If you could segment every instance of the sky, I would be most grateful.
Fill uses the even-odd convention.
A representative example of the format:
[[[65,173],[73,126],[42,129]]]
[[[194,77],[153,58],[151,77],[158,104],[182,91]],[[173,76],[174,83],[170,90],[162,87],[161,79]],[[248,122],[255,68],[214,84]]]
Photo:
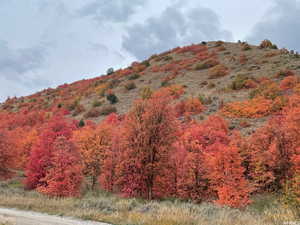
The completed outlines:
[[[134,61],[140,61],[152,55],[175,47],[214,40],[235,41],[239,40],[246,41],[252,44],[257,44],[264,39],[269,39],[280,47],[300,51],[300,0],[253,0],[249,1],[231,0],[71,0],[0,0],[0,101],[4,101],[7,97],[24,96],[49,87],[55,87],[61,84],[94,77],[105,74],[107,69],[111,67],[116,69],[126,67]]]

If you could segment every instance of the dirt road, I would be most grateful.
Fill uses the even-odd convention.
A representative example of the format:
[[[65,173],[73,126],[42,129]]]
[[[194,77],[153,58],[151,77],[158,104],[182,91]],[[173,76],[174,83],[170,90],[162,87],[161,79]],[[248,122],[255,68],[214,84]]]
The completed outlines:
[[[73,218],[62,217],[56,216],[52,216],[45,214],[38,213],[32,212],[22,211],[14,209],[10,209],[0,208],[0,225],[4,224],[11,225],[108,225],[110,224],[96,222],[88,221],[77,220]]]

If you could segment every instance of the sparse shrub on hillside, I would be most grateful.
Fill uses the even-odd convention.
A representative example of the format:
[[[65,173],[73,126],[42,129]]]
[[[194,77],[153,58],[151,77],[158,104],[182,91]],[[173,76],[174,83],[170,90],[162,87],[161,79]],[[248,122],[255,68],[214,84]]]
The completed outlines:
[[[275,78],[281,78],[289,76],[292,76],[296,74],[292,71],[287,69],[285,70],[281,70],[275,74]]]
[[[169,95],[176,97],[174,98],[178,98],[185,93],[184,88],[185,87],[179,84],[172,84],[174,85],[169,85],[171,86],[167,87],[167,91],[171,94]]]
[[[97,93],[100,97],[104,97],[105,95],[105,93],[107,89],[107,87],[103,87],[103,88],[98,89]]]
[[[70,110],[68,111],[73,111],[79,104],[80,100],[78,99],[76,99],[70,102],[66,102],[65,105],[66,109]]]
[[[220,40],[215,43],[215,47],[219,47],[223,45],[224,43],[224,42]]]
[[[216,84],[212,82],[209,82],[207,87],[210,89],[217,87],[216,86]]]
[[[83,105],[82,104],[78,104],[74,110],[72,114],[74,116],[76,116],[83,112],[85,112],[85,109]]]
[[[293,89],[294,93],[298,94],[299,96],[300,94],[300,83],[298,83],[298,85],[297,83]]]
[[[135,73],[131,75],[128,77],[128,80],[134,80],[140,78],[140,75],[137,73]]]
[[[153,60],[157,58],[159,56],[156,54],[154,54],[150,56],[149,60]]]
[[[212,103],[212,98],[210,96],[208,97],[204,95],[200,94],[198,98],[199,98],[200,102],[205,105],[208,105]]]
[[[242,42],[241,47],[242,51],[246,51],[251,50],[251,46],[246,42]]]
[[[131,81],[132,82],[126,82],[124,85],[125,89],[129,91],[130,90],[137,88],[136,87],[135,83]]]
[[[173,60],[173,57],[168,55],[168,56],[163,57],[163,59],[164,61],[168,61]]]
[[[92,104],[93,107],[98,107],[102,105],[103,103],[103,102],[98,100],[94,100]]]
[[[290,76],[286,77],[281,81],[279,86],[281,90],[286,90],[294,88],[297,84],[298,82],[299,84],[299,79],[295,76]]]
[[[100,115],[108,115],[112,113],[116,113],[117,111],[116,107],[110,105],[108,106],[103,106],[99,111]]]
[[[257,83],[254,79],[249,79],[245,81],[244,86],[244,87],[249,89],[252,88],[256,88],[258,84]]]
[[[282,108],[287,104],[286,98],[285,98],[281,96],[277,97],[274,99],[266,99],[266,98],[262,96],[258,96],[254,98],[253,99],[236,102],[227,103],[222,109],[223,115],[230,117],[234,117],[255,118],[259,118],[270,115],[275,112],[276,112],[283,109]]]
[[[114,104],[118,102],[118,99],[116,95],[110,90],[110,92],[109,90],[106,96],[106,99],[112,104]]]
[[[165,87],[171,84],[169,82],[168,80],[163,80],[161,83],[161,87]]]
[[[233,90],[239,90],[243,88],[252,88],[256,86],[256,84],[252,79],[252,78],[246,75],[242,74],[238,74],[235,78],[230,85],[230,88]],[[251,83],[249,82],[252,81]]]
[[[121,81],[117,79],[113,79],[108,82],[108,87],[106,88],[112,89],[116,87],[117,87],[120,82]]]
[[[268,58],[270,58],[276,56],[280,54],[279,52],[267,52],[264,56]]]
[[[210,69],[209,70],[209,77],[210,79],[214,79],[222,77],[227,75],[229,72],[227,67],[223,65],[217,65],[215,66]]]
[[[193,97],[186,99],[179,102],[175,107],[175,112],[176,110],[177,117],[185,116],[196,115],[202,112],[205,108],[202,104],[198,98],[194,98]]]
[[[99,109],[97,108],[93,108],[91,109],[84,114],[84,118],[87,118],[85,119],[90,118],[95,118],[100,116],[101,114]]]
[[[246,128],[251,126],[251,124],[246,120],[242,120],[239,122],[239,126],[243,128]]]
[[[268,48],[273,49],[278,49],[276,45],[274,44],[269,40],[266,39],[262,41],[259,46],[260,49]]]
[[[142,99],[149,99],[152,95],[153,91],[149,88],[151,87],[145,87],[140,91],[140,95]]]
[[[145,70],[147,66],[141,63],[135,62],[133,64],[132,62],[131,68],[132,66],[132,71],[130,71],[130,74],[133,70],[133,72],[138,73],[139,73]]]
[[[277,97],[282,95],[282,92],[279,87],[275,82],[270,81],[266,81],[262,83],[261,83],[258,88],[255,89],[249,93],[249,97],[252,98],[254,98],[260,96],[264,97],[264,98],[273,100]]]
[[[114,73],[114,69],[112,68],[107,69],[107,73],[106,71],[107,75],[110,75]]]
[[[272,100],[269,100],[262,97],[258,97],[253,99],[239,102],[234,102],[225,104],[225,105],[222,110],[222,111],[225,116],[234,117],[256,118],[263,117],[272,113]]]
[[[150,66],[150,64],[149,60],[146,60],[141,63],[142,64],[145,66],[148,67]]]
[[[81,119],[78,124],[78,127],[84,127],[85,125],[85,123],[83,119]]]
[[[213,59],[209,59],[207,60],[202,63],[200,63],[195,66],[195,70],[201,70],[208,69],[215,66],[219,64],[219,62],[217,60]]]

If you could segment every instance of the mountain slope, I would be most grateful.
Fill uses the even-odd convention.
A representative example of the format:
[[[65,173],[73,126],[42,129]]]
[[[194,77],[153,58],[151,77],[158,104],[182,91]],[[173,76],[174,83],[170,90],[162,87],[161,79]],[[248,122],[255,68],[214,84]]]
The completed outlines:
[[[89,119],[97,122],[101,120],[108,114],[115,111],[119,114],[123,114],[128,111],[135,99],[140,98],[143,92],[155,91],[164,87],[181,88],[185,91],[180,100],[193,97],[199,98],[207,107],[202,114],[194,116],[198,119],[203,119],[209,114],[220,113],[231,121],[231,127],[241,129],[247,134],[261,124],[272,113],[258,113],[259,115],[243,113],[239,115],[232,113],[232,109],[226,103],[246,101],[259,88],[264,89],[269,87],[263,87],[265,81],[273,82],[278,86],[286,76],[300,74],[300,61],[298,55],[284,49],[278,50],[275,45],[267,41],[262,42],[261,46],[253,46],[246,43],[226,43],[218,41],[176,48],[167,52],[153,56],[141,63],[134,62],[129,68],[118,70],[108,75],[99,76],[93,79],[83,80],[70,84],[64,84],[54,89],[50,88],[29,96],[9,99],[1,105],[1,113],[9,112],[24,113],[35,111],[55,111],[64,109],[70,112],[69,116],[78,120],[83,119]],[[118,101],[112,105],[108,99],[109,95],[117,97]],[[270,102],[262,102],[260,104],[273,104]],[[223,108],[227,109],[227,113],[221,112]],[[242,104],[240,108],[244,108],[248,105]],[[256,103],[249,102],[250,106]]]

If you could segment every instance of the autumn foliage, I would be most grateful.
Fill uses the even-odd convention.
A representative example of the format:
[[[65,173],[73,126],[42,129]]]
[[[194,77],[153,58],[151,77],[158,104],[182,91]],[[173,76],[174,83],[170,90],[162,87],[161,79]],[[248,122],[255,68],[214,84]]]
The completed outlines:
[[[6,133],[2,132],[1,134],[0,132],[0,179],[4,179],[9,177],[10,175],[10,170],[9,172],[11,157],[11,148],[10,144],[7,140],[7,136]]]
[[[41,178],[40,182],[44,183],[36,188],[40,192],[52,196],[64,197],[79,196],[83,176],[82,175],[82,170],[81,159],[79,154],[74,144],[64,136],[58,136],[53,143],[51,159],[51,165],[47,170],[45,177]]]
[[[300,82],[294,71],[282,70],[270,77],[259,77],[255,74],[235,75],[222,79],[240,66],[247,65],[251,69],[253,58],[248,51],[240,52],[233,57],[228,54],[223,42],[216,42],[214,46],[203,44],[177,48],[159,55],[155,55],[143,62],[134,62],[131,66],[94,79],[90,79],[62,85],[55,89],[50,88],[25,98],[10,98],[0,106],[0,179],[7,179],[14,175],[12,171],[24,174],[24,187],[28,190],[35,190],[48,196],[63,197],[79,197],[84,189],[92,191],[100,189],[125,197],[133,197],[151,199],[175,198],[199,203],[205,201],[236,208],[243,208],[250,204],[252,195],[259,193],[282,193],[300,204]],[[117,89],[124,89],[124,85],[120,85],[121,81],[129,82],[136,80],[137,89],[124,94],[140,93],[141,99],[137,99],[128,113],[116,115],[117,109],[123,113],[128,109],[122,109],[124,96]],[[201,80],[190,86],[174,82],[175,78],[182,78],[186,71],[190,71],[189,75],[206,76],[205,79],[218,79],[211,83]],[[207,101],[194,97],[189,97],[191,89],[207,88]],[[273,52],[274,45],[266,40],[261,45],[262,51]],[[219,54],[232,61],[236,61],[235,66],[223,65]],[[145,76],[147,70],[159,77],[159,82],[153,82]],[[243,43],[242,50],[254,50],[253,46]],[[224,98],[232,92],[242,93],[233,95],[229,103]],[[88,98],[93,103],[92,107],[86,106]],[[138,86],[144,82],[147,86]],[[268,60],[272,58],[270,53]]]
[[[80,166],[75,164],[80,164],[80,160],[75,157],[76,151],[73,143],[68,141],[72,138],[73,125],[66,122],[62,116],[55,116],[46,124],[45,124],[43,132],[40,136],[36,144],[33,148],[29,157],[26,172],[26,176],[25,185],[27,189],[37,189],[37,190],[50,195],[67,196],[78,195],[78,190],[74,190],[73,184],[79,181],[75,181],[81,176]],[[66,177],[66,173],[71,176]],[[79,184],[74,184],[78,188]],[[64,189],[65,193],[60,193]],[[63,177],[66,180],[62,180]]]
[[[132,197],[135,196],[151,199],[155,197],[162,196],[168,189],[168,160],[171,149],[170,147],[176,135],[176,121],[171,109],[168,104],[169,98],[150,98],[152,99],[137,102],[131,112],[126,117],[123,124],[124,133],[123,142],[123,150],[121,154],[121,161],[117,172],[118,184],[123,195]]]

